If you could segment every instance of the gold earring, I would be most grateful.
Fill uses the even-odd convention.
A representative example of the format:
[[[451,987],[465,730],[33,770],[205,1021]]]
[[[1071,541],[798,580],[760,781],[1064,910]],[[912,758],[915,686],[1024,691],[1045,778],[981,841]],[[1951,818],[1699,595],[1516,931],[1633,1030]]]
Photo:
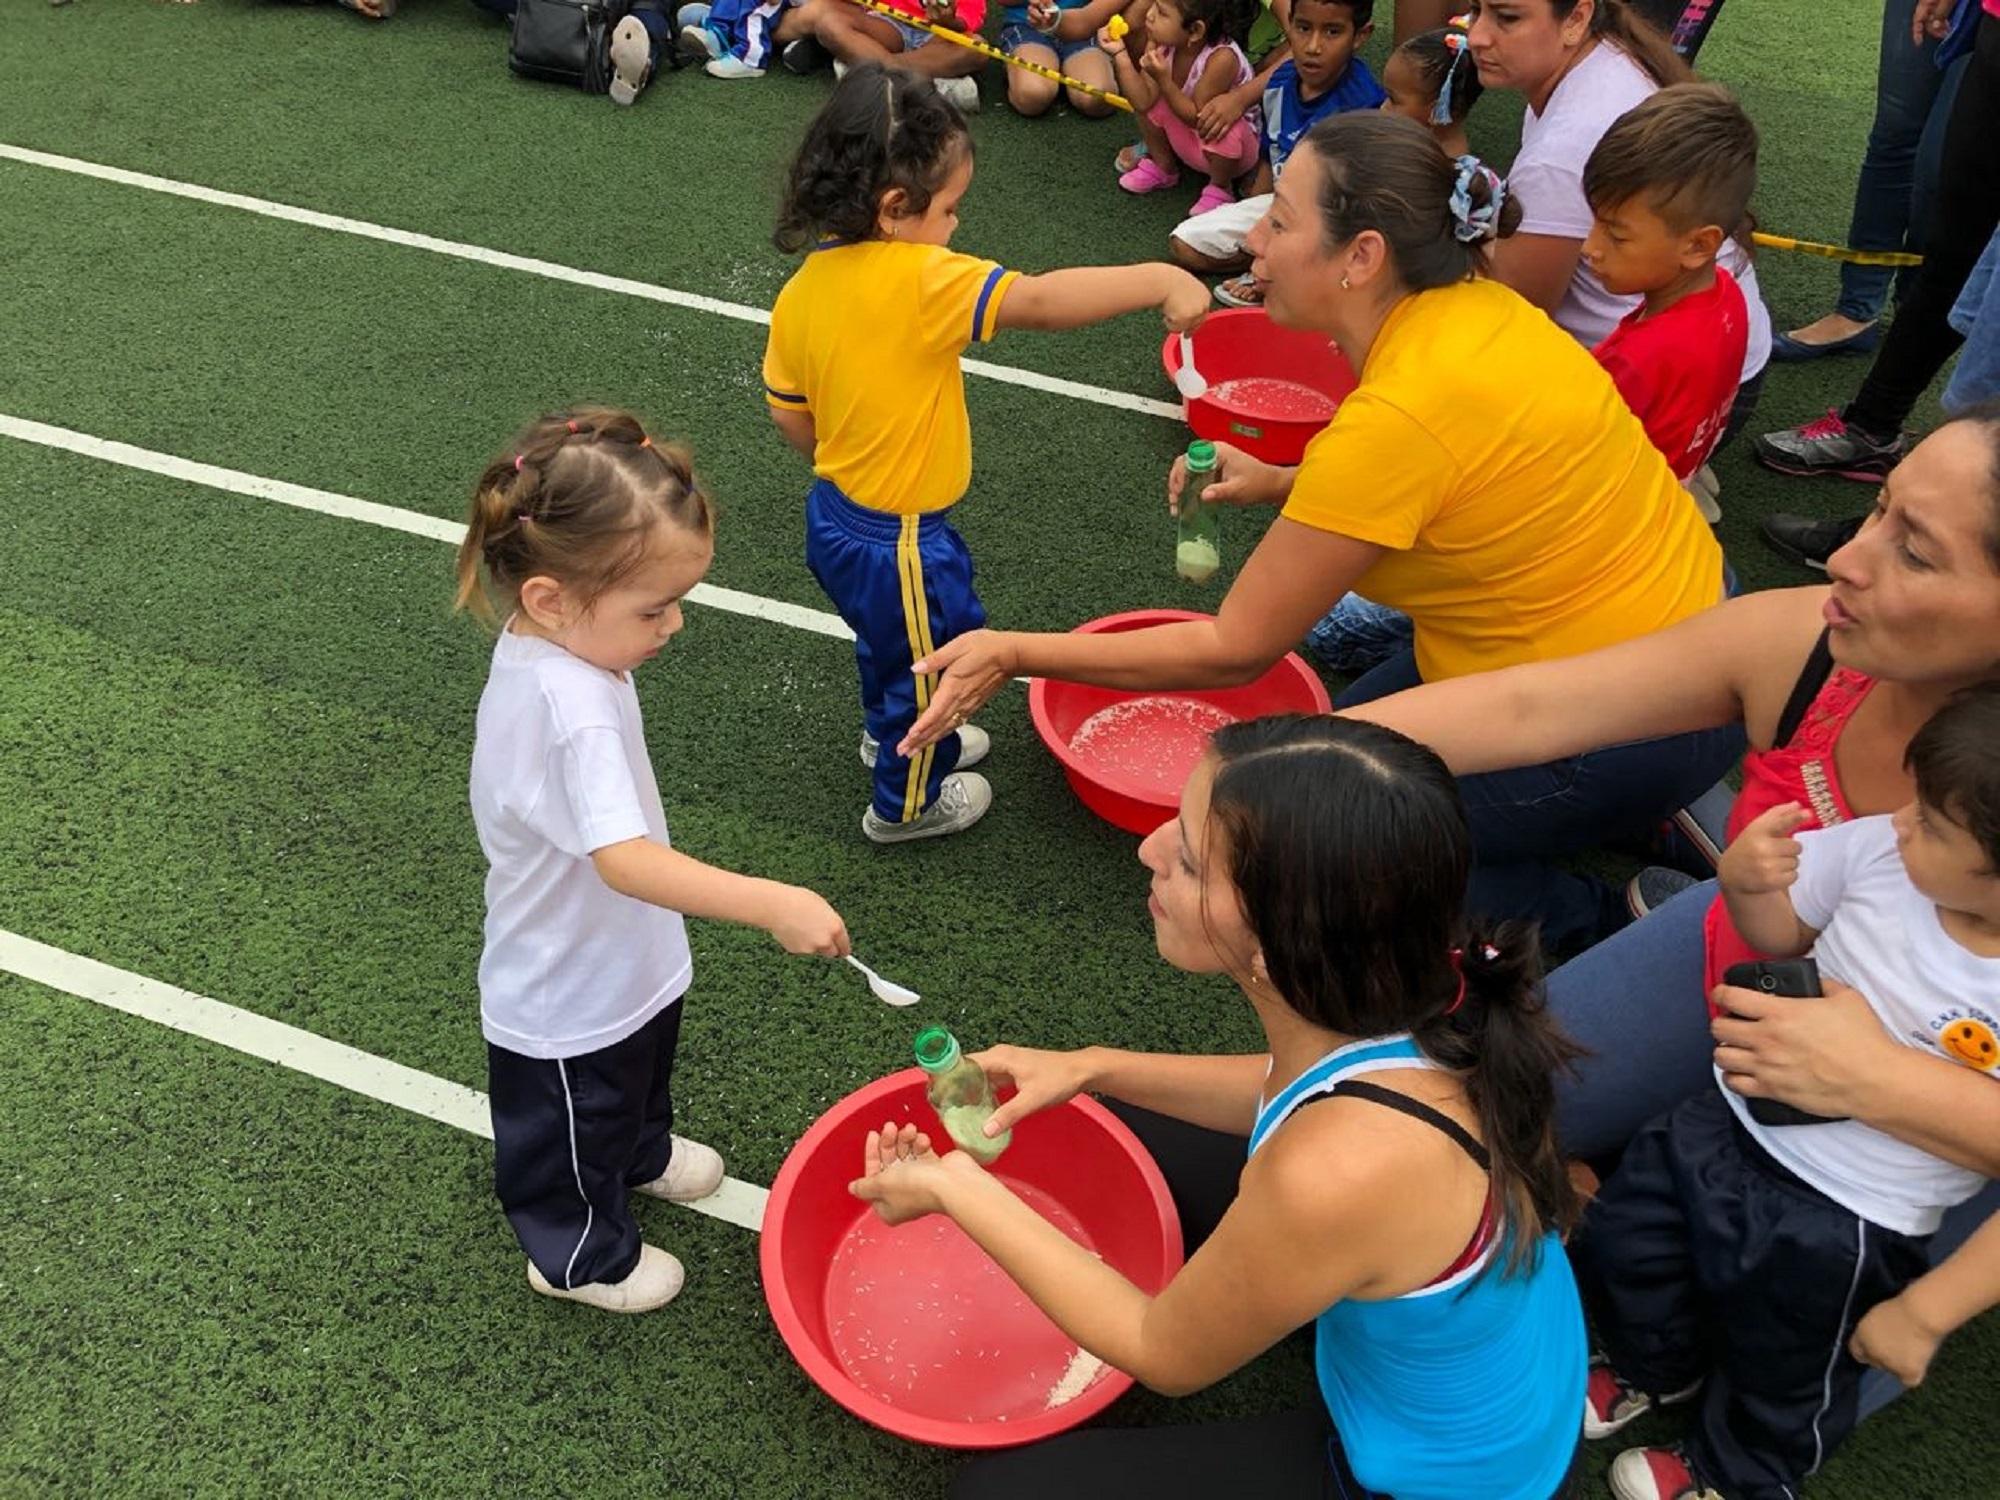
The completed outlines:
[[[1340,280],[1339,284],[1342,290],[1352,289],[1348,276],[1343,275]]]

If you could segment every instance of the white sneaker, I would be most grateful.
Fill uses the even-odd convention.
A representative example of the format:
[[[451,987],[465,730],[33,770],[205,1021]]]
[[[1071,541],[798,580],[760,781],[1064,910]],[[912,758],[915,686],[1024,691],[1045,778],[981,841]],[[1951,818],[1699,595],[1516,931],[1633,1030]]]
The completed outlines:
[[[667,1168],[659,1177],[633,1190],[668,1201],[685,1203],[707,1197],[719,1188],[726,1174],[723,1158],[712,1147],[674,1135],[672,1139],[672,1151]]]
[[[970,76],[935,80],[936,91],[963,114],[977,113],[980,108],[980,100],[976,80]]]
[[[1719,524],[1722,514],[1719,504],[1720,483],[1712,467],[1705,464],[1690,477],[1684,486],[1694,499],[1703,518],[1711,525]]]
[[[991,737],[983,728],[967,723],[957,731],[960,741],[960,755],[955,769],[968,770],[984,761],[991,751]],[[878,762],[879,743],[864,730],[861,736],[859,754],[862,764],[872,770]]]
[[[638,1263],[623,1280],[613,1283],[590,1283],[569,1289],[557,1288],[545,1278],[531,1260],[528,1265],[528,1280],[532,1290],[555,1299],[576,1301],[608,1312],[639,1313],[653,1310],[672,1301],[684,1285],[685,1270],[676,1257],[649,1244],[642,1244]]]
[[[843,80],[847,73],[849,65],[843,60],[836,58],[832,62],[832,69],[837,81]]]
[[[709,76],[721,79],[756,79],[765,76],[766,69],[748,64],[745,60],[732,53],[725,54],[705,64],[704,70]]]
[[[869,840],[878,844],[892,844],[958,833],[976,824],[990,808],[993,798],[991,786],[984,777],[972,772],[956,772],[944,778],[936,799],[916,818],[906,822],[891,822],[878,816],[871,805],[862,818],[862,831]]]
[[[613,103],[623,106],[632,105],[648,82],[651,65],[650,39],[643,24],[636,17],[628,16],[619,22],[613,33],[609,53],[613,74],[607,91]]]

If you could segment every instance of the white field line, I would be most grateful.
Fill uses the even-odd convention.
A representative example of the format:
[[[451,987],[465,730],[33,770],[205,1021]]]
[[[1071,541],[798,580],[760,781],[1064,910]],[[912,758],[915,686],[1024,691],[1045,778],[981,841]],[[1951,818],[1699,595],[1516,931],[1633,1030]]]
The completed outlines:
[[[492,1138],[487,1098],[483,1093],[266,1017],[0,929],[0,970],[306,1075],[488,1140]],[[682,1206],[754,1231],[761,1230],[768,1190],[728,1177],[714,1196]]]
[[[0,142],[0,158],[241,211],[296,224],[410,248],[759,325],[769,325],[770,312],[755,307],[452,240]],[[960,361],[967,372],[1002,383],[1180,422],[1183,415],[1180,405],[1027,370],[968,358]]]
[[[31,420],[0,414],[0,435],[232,493],[458,545],[466,534],[463,524],[421,513],[195,461]],[[762,619],[851,642],[853,634],[835,614],[705,583],[690,591],[689,602],[727,612]]]

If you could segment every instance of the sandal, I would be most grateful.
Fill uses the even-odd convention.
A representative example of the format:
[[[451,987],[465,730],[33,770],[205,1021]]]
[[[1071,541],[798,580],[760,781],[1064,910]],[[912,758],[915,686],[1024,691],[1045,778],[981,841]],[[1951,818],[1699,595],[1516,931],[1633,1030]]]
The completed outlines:
[[[1170,173],[1162,169],[1157,162],[1148,156],[1139,160],[1136,165],[1118,177],[1118,184],[1121,189],[1134,194],[1143,194],[1169,189],[1177,185],[1179,178],[1178,172]]]
[[[1246,272],[1219,284],[1214,289],[1213,294],[1217,302],[1229,307],[1247,308],[1262,307],[1264,299],[1264,287],[1251,272]]]
[[[1149,158],[1149,151],[1144,142],[1124,146],[1114,157],[1114,172],[1120,176],[1135,169],[1139,163]]]
[[[1191,217],[1199,216],[1237,201],[1235,194],[1229,187],[1217,183],[1211,182],[1196,199],[1189,212]]]

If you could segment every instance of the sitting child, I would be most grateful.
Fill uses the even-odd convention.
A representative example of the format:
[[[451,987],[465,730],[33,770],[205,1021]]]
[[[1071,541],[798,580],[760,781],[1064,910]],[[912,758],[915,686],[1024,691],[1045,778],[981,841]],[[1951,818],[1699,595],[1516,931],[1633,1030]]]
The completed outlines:
[[[1904,1291],[1925,1269],[1924,1244],[1946,1209],[1980,1190],[1982,1175],[1858,1120],[1762,1124],[1718,1071],[1718,1084],[1643,1128],[1589,1209],[1571,1252],[1608,1362],[1591,1373],[1585,1436],[1610,1435],[1655,1404],[1691,1398],[1706,1378],[1700,1413],[1685,1449],[1632,1449],[1618,1456],[1607,1477],[1620,1500],[1716,1495],[1742,1500],[1787,1498],[1856,1424],[1861,1367],[1846,1345],[1857,1319]],[[2000,682],[1986,683],[1954,696],[1911,740],[1906,761],[1917,795],[1892,817],[1866,817],[1791,838],[1808,815],[1795,803],[1773,808],[1746,827],[1723,856],[1718,877],[1731,919],[1749,944],[1779,957],[1812,951],[1824,978],[1858,989],[1889,1036],[1946,1066],[1969,1066],[2000,1082],[1990,1047],[2000,1023]]]
[[[986,65],[986,56],[938,37],[921,27],[878,14],[843,0],[816,6],[815,36],[832,56],[837,77],[854,65],[870,61],[886,63],[930,79],[939,93],[962,113],[976,112],[980,104],[976,76]],[[935,27],[977,36],[987,16],[987,0],[882,0],[894,10]]]
[[[1727,90],[1713,84],[1684,84],[1662,89],[1621,117],[1605,132],[1584,167],[1583,189],[1595,221],[1580,252],[1591,271],[1614,296],[1641,294],[1644,300],[1593,351],[1676,474],[1686,484],[1749,413],[1756,391],[1748,387],[1739,411],[1739,383],[1749,329],[1749,312],[1735,279],[1715,262],[1723,243],[1746,219],[1756,176],[1756,128]]]
[[[1253,67],[1229,28],[1238,0],[1155,0],[1146,14],[1143,30],[1120,40],[1101,30],[1097,45],[1111,56],[1120,92],[1128,99],[1137,118],[1146,153],[1136,159],[1120,152],[1118,185],[1128,193],[1145,194],[1177,187],[1182,163],[1204,173],[1209,180],[1190,212],[1198,215],[1236,200],[1235,184],[1255,167],[1259,154],[1258,123],[1252,112],[1210,141],[1197,129],[1203,107],[1253,78]],[[1134,63],[1127,41],[1142,44],[1141,60]]]
[[[1093,15],[1101,10],[1105,21],[1118,9],[1115,0],[1028,0],[1003,7],[999,47],[1007,56],[1055,70],[1105,91],[1115,91],[1116,83],[1110,58],[1098,46]],[[1059,92],[1066,92],[1070,106],[1081,114],[1095,118],[1107,116],[1115,106],[1081,89],[1064,89],[1053,80],[1019,67],[1005,69],[1009,105],[1025,118],[1042,115],[1055,103]]]
[[[1463,124],[1483,90],[1464,30],[1453,25],[1412,36],[1392,53],[1383,68],[1382,83],[1388,97],[1382,109],[1412,118],[1431,129],[1447,155],[1455,159],[1471,151]]]
[[[1342,111],[1378,108],[1387,96],[1356,52],[1372,32],[1372,0],[1292,0],[1288,37],[1291,56],[1274,71],[1261,105],[1261,159],[1246,198],[1204,210],[1202,203],[1171,233],[1169,248],[1174,260],[1199,272],[1236,270],[1246,264],[1245,239],[1270,208],[1275,178],[1304,134],[1320,120]],[[1232,305],[1251,305],[1262,299],[1254,290],[1232,296],[1218,290],[1218,297]]]
[[[710,76],[727,80],[763,77],[774,51],[811,37],[813,26],[801,0],[697,0],[680,8],[675,17],[684,50],[705,56],[704,71]]]

